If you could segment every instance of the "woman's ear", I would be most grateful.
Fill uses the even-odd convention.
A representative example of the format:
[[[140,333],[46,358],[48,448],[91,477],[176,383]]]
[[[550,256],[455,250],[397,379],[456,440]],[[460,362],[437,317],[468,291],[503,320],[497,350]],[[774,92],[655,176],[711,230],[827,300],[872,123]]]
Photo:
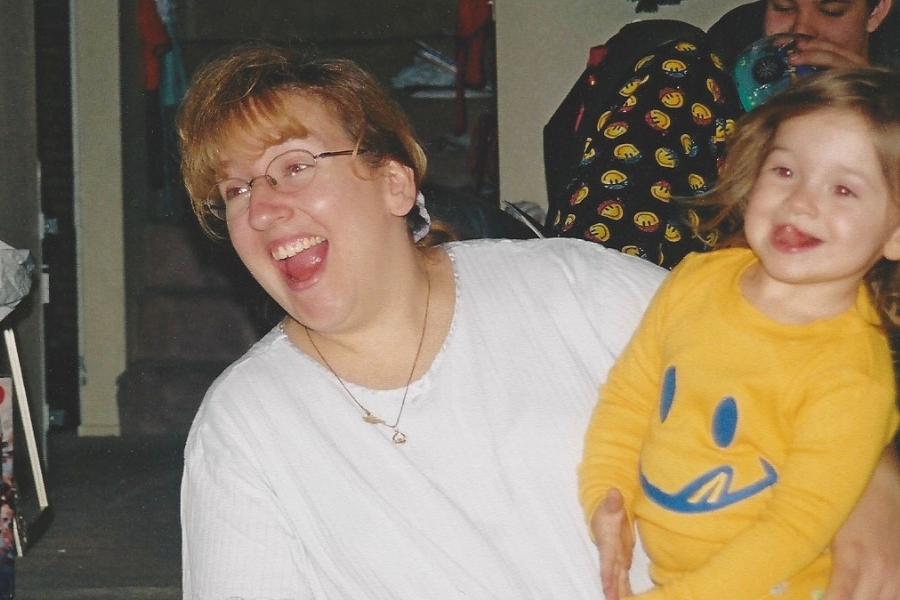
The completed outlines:
[[[866,28],[869,33],[876,31],[891,11],[893,0],[880,0],[876,6],[874,7],[867,20]]]
[[[415,203],[417,191],[414,172],[412,168],[395,160],[390,160],[381,167],[385,180],[387,200],[389,208],[395,216],[405,216],[412,208]]]

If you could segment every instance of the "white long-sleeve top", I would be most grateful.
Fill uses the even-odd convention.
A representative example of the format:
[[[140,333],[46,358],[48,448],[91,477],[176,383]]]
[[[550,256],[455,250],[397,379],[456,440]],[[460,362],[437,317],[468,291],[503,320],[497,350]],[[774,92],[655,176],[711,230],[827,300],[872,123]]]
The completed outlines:
[[[553,240],[463,242],[447,246],[456,274],[456,308],[449,334],[429,370],[411,385],[400,425],[409,440],[403,445],[392,444],[390,428],[368,424],[332,373],[291,344],[277,326],[212,384],[196,417],[186,446],[182,498],[184,598],[192,600],[333,598],[338,599],[601,599],[596,553],[578,503],[576,477],[585,429],[607,371],[627,340],[665,272],[645,262],[585,241]],[[390,423],[397,413],[404,389],[372,390],[347,384],[360,403]],[[641,568],[639,587],[646,587],[646,571]]]

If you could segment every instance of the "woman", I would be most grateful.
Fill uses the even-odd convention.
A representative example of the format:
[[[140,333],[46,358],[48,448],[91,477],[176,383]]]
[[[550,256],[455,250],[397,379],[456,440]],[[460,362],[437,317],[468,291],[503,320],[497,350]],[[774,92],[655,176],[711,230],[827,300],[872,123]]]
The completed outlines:
[[[197,73],[179,117],[185,179],[197,217],[209,232],[226,235],[253,276],[287,313],[285,319],[213,383],[196,418],[186,448],[182,500],[185,598],[597,598],[600,588],[594,551],[579,514],[575,478],[582,438],[598,387],[664,272],[643,261],[579,241],[485,241],[432,246],[419,189],[426,160],[401,112],[369,75],[347,61],[302,62],[279,48],[247,45],[212,63]]]

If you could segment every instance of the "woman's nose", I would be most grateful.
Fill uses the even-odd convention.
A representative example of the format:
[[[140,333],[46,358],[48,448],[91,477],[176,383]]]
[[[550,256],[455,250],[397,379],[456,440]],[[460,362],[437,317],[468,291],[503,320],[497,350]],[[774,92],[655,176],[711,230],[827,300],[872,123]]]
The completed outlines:
[[[277,192],[273,185],[272,180],[265,177],[262,177],[253,182],[248,209],[248,220],[251,227],[260,230],[264,230],[280,220],[288,217],[290,213],[289,195]]]

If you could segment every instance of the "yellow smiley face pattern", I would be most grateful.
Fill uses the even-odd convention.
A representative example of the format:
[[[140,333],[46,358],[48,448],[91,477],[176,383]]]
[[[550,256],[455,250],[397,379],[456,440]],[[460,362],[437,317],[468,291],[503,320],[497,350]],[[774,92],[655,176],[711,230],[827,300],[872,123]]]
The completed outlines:
[[[690,223],[689,210],[696,221],[696,209],[688,209],[680,199],[691,198],[708,191],[715,181],[728,137],[741,110],[730,78],[722,69],[720,60],[698,44],[674,41],[664,45],[637,61],[603,106],[581,106],[585,117],[577,133],[583,142],[582,160],[565,190],[566,198],[550,199],[554,209],[548,220],[555,234],[592,240],[671,269],[689,252],[707,250],[717,239],[716,232],[698,235]]]

